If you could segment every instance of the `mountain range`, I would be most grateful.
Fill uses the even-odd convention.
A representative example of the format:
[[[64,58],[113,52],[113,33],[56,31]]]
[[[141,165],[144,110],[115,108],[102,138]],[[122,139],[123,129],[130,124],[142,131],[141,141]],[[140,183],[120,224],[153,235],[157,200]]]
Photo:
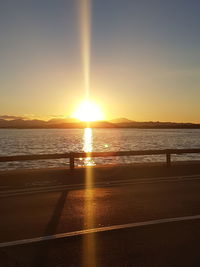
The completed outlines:
[[[48,120],[50,121],[22,119],[13,119],[9,120],[5,119],[0,119],[0,128],[10,128],[27,129],[36,128],[34,129],[40,128],[44,129],[53,128],[84,128],[88,127],[94,128],[142,128],[146,129],[150,128],[154,129],[160,129],[158,128],[165,129],[163,128],[170,129],[186,128],[195,129],[200,129],[200,124],[188,123],[165,122],[158,122],[160,121],[154,122],[153,121],[141,122],[134,121],[124,118],[120,118],[114,119],[110,121],[102,121],[90,122],[89,127],[87,122],[82,122],[75,119],[59,119],[59,118]]]

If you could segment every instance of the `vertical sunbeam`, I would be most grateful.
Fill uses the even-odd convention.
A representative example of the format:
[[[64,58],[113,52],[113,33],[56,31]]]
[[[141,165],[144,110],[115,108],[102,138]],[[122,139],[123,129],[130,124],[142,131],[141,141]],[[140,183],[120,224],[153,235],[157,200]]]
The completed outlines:
[[[85,91],[85,100],[87,101],[89,100],[90,90],[90,56],[91,30],[91,0],[79,0],[80,4],[80,15],[81,43],[81,50],[83,66],[84,89]]]
[[[81,44],[83,68],[84,87],[85,95],[85,101],[89,101],[90,95],[90,60],[91,28],[91,0],[79,0],[80,6],[80,19],[81,27],[80,25],[81,33]],[[94,199],[92,186],[93,182],[93,176],[92,172],[91,163],[90,153],[92,150],[92,130],[89,128],[84,129],[84,150],[87,154],[88,152],[88,156],[85,160],[86,170],[85,182],[84,207],[84,228],[90,229],[94,227]],[[83,266],[88,267],[92,266],[95,267],[96,265],[96,255],[95,257],[96,252],[95,248],[96,246],[95,237],[92,233],[84,236],[83,243]],[[89,127],[89,122],[87,126]]]
[[[95,209],[94,200],[95,196],[94,195],[94,191],[92,187],[93,181],[93,171],[91,167],[87,167],[86,170],[86,187],[84,193],[84,228],[86,229],[90,229],[95,228]],[[83,242],[83,266],[86,267],[95,267],[97,266],[96,257],[96,242],[95,233],[90,233],[92,234],[88,234],[84,235]]]

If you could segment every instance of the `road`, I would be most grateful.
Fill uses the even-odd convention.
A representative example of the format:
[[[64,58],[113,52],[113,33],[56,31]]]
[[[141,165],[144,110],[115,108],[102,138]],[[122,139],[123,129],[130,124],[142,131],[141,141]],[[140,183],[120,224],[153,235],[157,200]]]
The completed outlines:
[[[105,181],[93,183],[92,178],[87,183],[71,185],[63,189],[48,190],[38,193],[24,194],[24,190],[19,194],[13,190],[11,195],[0,197],[0,212],[2,216],[0,222],[0,266],[199,266],[200,262],[198,247],[200,239],[200,175],[190,175],[170,177],[156,177],[128,180],[128,179],[113,181],[109,183]]]

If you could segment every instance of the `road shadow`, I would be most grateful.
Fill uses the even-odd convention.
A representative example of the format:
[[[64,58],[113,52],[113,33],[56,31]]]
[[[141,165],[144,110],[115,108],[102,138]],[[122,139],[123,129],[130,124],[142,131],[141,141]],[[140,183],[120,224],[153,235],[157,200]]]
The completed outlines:
[[[56,230],[60,220],[65,204],[66,199],[67,197],[68,191],[63,191],[57,203],[52,216],[44,232],[44,236],[47,236],[56,234]],[[35,256],[33,261],[31,265],[33,267],[43,267],[47,265],[45,264],[48,256],[49,250],[50,250],[52,246],[52,242],[48,242],[44,245],[42,241],[37,247],[36,255]]]

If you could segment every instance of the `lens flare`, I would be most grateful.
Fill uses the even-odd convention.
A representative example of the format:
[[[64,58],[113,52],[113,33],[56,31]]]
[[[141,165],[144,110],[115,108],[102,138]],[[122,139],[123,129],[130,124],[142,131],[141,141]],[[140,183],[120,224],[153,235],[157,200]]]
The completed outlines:
[[[91,35],[90,37],[91,29],[91,0],[79,0],[80,6],[80,13],[81,45],[82,51],[83,71],[84,81],[85,101],[75,113],[75,117],[80,120],[89,122],[101,119],[101,117],[99,109],[89,101],[90,97],[90,51]],[[93,182],[93,177],[92,168],[89,166],[86,167],[85,185],[84,208],[84,228],[94,228],[94,214],[93,199],[94,199],[92,186]],[[83,266],[96,266],[96,242],[95,237],[92,233],[91,235],[85,235],[83,242]],[[92,149],[92,134],[91,129],[85,129],[84,136],[85,145],[84,150],[89,154]]]
[[[91,0],[81,0],[79,1],[80,5],[80,19],[81,39],[81,50],[83,66],[84,89],[85,91],[85,99],[87,100],[89,99],[90,83],[90,52],[91,34]]]

